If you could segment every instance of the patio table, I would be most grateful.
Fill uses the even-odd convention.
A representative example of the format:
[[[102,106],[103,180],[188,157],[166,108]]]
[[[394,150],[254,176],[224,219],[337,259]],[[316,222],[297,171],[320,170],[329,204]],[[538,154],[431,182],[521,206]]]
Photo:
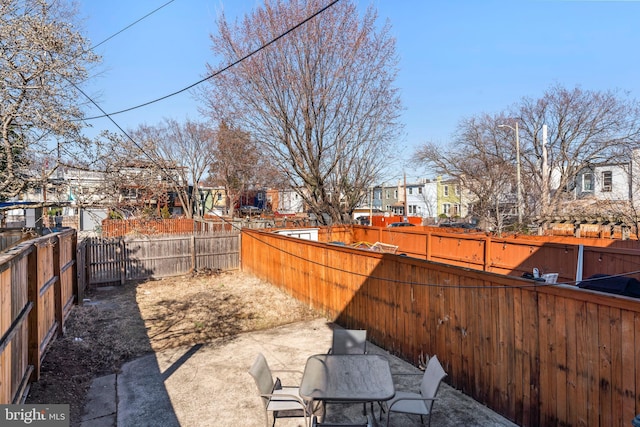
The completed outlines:
[[[311,401],[364,402],[376,402],[389,400],[396,394],[389,364],[384,356],[367,354],[349,355],[319,354],[308,358],[300,385],[299,392],[302,397]]]

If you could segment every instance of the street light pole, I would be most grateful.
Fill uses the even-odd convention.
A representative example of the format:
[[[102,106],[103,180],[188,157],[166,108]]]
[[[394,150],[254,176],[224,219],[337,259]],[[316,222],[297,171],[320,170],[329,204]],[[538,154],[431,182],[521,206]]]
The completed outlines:
[[[505,127],[509,128],[515,132],[516,154],[516,187],[517,207],[518,223],[522,224],[523,217],[522,214],[522,197],[521,172],[520,151],[519,132],[518,123],[516,120],[515,124],[515,128],[509,125],[498,125],[498,127]]]

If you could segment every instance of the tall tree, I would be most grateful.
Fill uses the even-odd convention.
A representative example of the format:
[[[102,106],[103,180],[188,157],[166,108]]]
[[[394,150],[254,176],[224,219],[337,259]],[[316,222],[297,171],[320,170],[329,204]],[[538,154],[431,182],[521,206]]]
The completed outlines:
[[[167,119],[164,123],[156,126],[141,125],[131,134],[136,144],[129,143],[130,153],[135,153],[135,158],[144,160],[158,172],[155,176],[160,176],[176,196],[186,217],[191,218],[203,211],[202,201],[200,196],[199,187],[201,183],[205,178],[213,158],[213,150],[215,142],[215,131],[206,124],[197,122],[187,119],[184,123],[180,123],[173,119]]]
[[[58,150],[63,146],[81,141],[80,131],[83,126],[81,104],[77,101],[82,98],[76,88],[88,76],[87,67],[100,59],[91,52],[89,43],[74,26],[75,7],[69,1],[27,0],[5,0],[0,3],[0,71],[2,84],[0,90],[0,198],[7,198],[15,196],[34,180],[42,178],[40,174],[34,175],[28,171],[36,158],[43,158],[50,149],[49,145],[53,141]]]
[[[522,147],[523,175],[527,177],[528,193],[536,195],[537,213],[542,216],[553,214],[571,194],[577,174],[583,169],[597,163],[626,161],[631,156],[631,151],[640,139],[640,107],[637,101],[618,91],[600,91],[584,90],[579,87],[568,89],[560,85],[553,85],[539,99],[525,98],[513,109],[512,116],[520,121]],[[548,141],[544,148],[542,128],[546,124],[548,128]],[[543,176],[542,162],[545,157],[548,166]]]
[[[258,52],[216,77],[202,94],[206,112],[218,121],[223,120],[250,131],[262,156],[267,156],[322,222],[344,222],[367,194],[366,188],[377,179],[394,152],[394,143],[401,128],[397,120],[401,106],[398,90],[394,87],[398,60],[389,24],[380,27],[376,26],[377,14],[371,6],[360,18],[354,1],[343,0],[329,7],[293,31],[288,31],[326,6],[329,2],[321,0],[266,0],[264,5],[231,26],[222,14],[217,23],[219,34],[212,36],[213,50],[225,64],[234,62],[253,51]],[[258,49],[285,33],[283,37],[263,48]],[[208,71],[213,72],[217,67],[207,64]]]
[[[497,126],[505,121],[504,115],[491,116],[486,114],[461,120],[451,143],[447,148],[433,143],[424,144],[416,150],[414,161],[433,167],[438,173],[444,174],[459,181],[465,194],[470,194],[470,214],[479,218],[486,228],[501,233],[507,218],[510,214],[515,203],[513,195],[515,171],[515,152],[513,144],[506,139],[503,130]]]
[[[492,116],[484,113],[462,120],[450,146],[444,147],[427,142],[415,152],[418,161],[436,167],[438,171],[461,179],[478,199],[475,214],[482,217],[484,212],[492,212],[493,226],[498,226],[505,212],[499,213],[498,206],[508,206],[515,197],[517,183],[514,126],[518,122],[524,219],[552,215],[563,207],[563,202],[571,199],[578,172],[599,163],[627,161],[640,138],[640,109],[636,100],[614,91],[592,91],[553,85],[539,98],[524,98],[507,111]],[[545,144],[543,133],[544,124],[547,128],[547,139]]]
[[[239,204],[242,194],[249,188],[257,186],[261,168],[261,155],[255,143],[247,132],[231,127],[224,122],[218,126],[214,156],[210,165],[210,174],[213,182],[224,187],[226,196],[227,208],[227,214],[233,218],[235,206]]]

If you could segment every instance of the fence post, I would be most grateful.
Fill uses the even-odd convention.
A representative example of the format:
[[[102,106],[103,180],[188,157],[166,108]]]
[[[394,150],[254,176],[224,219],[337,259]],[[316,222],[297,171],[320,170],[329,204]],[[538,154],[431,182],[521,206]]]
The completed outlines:
[[[120,258],[119,262],[120,266],[120,285],[124,285],[126,281],[126,262],[127,258],[126,253],[126,247],[124,237],[119,237],[119,246]]]
[[[54,282],[54,303],[55,319],[57,324],[56,335],[59,336],[63,333],[63,316],[64,305],[62,299],[62,286],[60,266],[60,258],[61,254],[60,247],[61,243],[59,233],[57,233],[49,243],[53,245],[52,251],[52,255]]]
[[[194,272],[196,271],[196,242],[195,233],[193,233],[191,237],[191,271]]]
[[[491,245],[492,241],[490,236],[486,236],[484,240],[484,257],[483,270],[486,271],[490,271],[491,263]]]
[[[28,256],[28,300],[33,303],[32,309],[29,314],[28,319],[28,362],[33,368],[33,379],[36,381],[40,379],[40,372],[41,364],[40,360],[39,317],[40,308],[38,282],[38,247],[32,243],[32,249]]]
[[[86,253],[82,251],[87,247],[82,242],[78,245],[77,234],[75,234],[72,244],[72,250],[76,257],[75,261],[73,274],[75,278],[74,282],[73,291],[76,297],[76,304],[80,306],[83,305],[86,282],[86,274],[83,274],[83,270],[86,265]]]

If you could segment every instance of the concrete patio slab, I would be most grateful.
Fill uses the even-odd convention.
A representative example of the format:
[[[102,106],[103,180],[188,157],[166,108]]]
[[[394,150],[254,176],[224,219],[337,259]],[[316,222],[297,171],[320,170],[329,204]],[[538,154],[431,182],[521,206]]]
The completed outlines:
[[[337,327],[325,319],[318,318],[312,321],[296,323],[268,330],[246,333],[205,344],[186,348],[178,348],[149,355],[126,364],[117,379],[117,426],[174,426],[193,427],[216,426],[265,426],[264,412],[254,381],[247,372],[258,352],[263,353],[275,375],[281,378],[284,385],[299,384],[306,360],[311,354],[326,353],[331,345],[332,329]],[[442,384],[432,419],[432,426],[516,426],[508,420],[447,385]],[[372,344],[367,343],[368,352],[385,356],[390,363],[396,389],[416,390],[421,379],[421,371]],[[362,404],[350,405],[334,404],[327,407],[326,422],[363,422]],[[419,417],[393,413],[390,425],[397,426],[421,425]],[[276,426],[289,427],[304,425],[302,418],[277,419]],[[275,372],[282,369],[299,371],[299,373],[287,373]],[[379,407],[375,405],[375,418],[380,419]],[[381,426],[387,421],[385,413]]]

